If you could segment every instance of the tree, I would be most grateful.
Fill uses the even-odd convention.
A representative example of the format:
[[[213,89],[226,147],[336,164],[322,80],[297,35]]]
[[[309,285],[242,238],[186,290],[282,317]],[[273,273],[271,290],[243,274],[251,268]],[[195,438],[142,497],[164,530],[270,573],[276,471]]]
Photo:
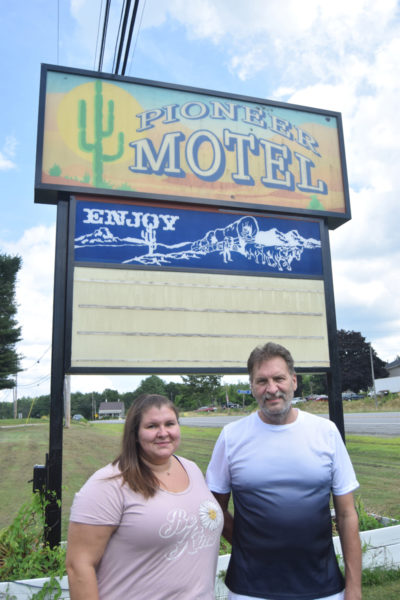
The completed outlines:
[[[6,254],[0,254],[0,389],[9,389],[15,387],[16,383],[12,376],[18,373],[21,369],[19,364],[20,358],[15,349],[15,345],[21,338],[21,328],[17,326],[17,322],[15,318],[17,311],[17,307],[15,297],[15,291],[16,277],[22,263],[21,258],[17,256],[10,256]]]
[[[109,389],[111,388],[107,388],[105,389],[104,389],[101,395],[102,397],[102,401],[113,402],[119,402],[120,400],[120,395],[118,391],[119,390]]]
[[[83,393],[78,391],[71,394],[71,415],[80,414],[88,420],[92,418],[92,398],[93,394]],[[98,408],[99,403],[96,407]]]
[[[175,398],[181,393],[183,387],[183,383],[173,382],[169,382],[165,384],[165,395],[173,402],[175,402]]]
[[[299,375],[297,377],[298,384],[296,392],[296,396],[301,396],[306,397],[313,394],[327,394],[327,383],[325,374],[305,374]]]
[[[338,330],[338,344],[340,365],[341,367],[342,391],[350,390],[357,393],[361,390],[365,390],[372,385],[372,380],[370,350],[370,344],[366,342],[364,337],[358,332],[352,331]],[[385,368],[385,362],[380,359],[371,347],[373,361],[374,375],[375,378],[383,378],[389,376]]]
[[[214,375],[187,375],[182,377],[184,385],[181,392],[181,396],[179,405],[183,408],[188,410],[197,408],[203,405],[211,405],[216,403],[218,392],[220,389],[220,383],[222,376]]]
[[[12,419],[13,417],[13,404],[10,402],[0,402],[0,419]]]
[[[136,398],[145,393],[150,394],[155,394],[166,395],[165,382],[161,378],[156,375],[151,375],[142,381],[137,389],[136,389],[134,394]]]

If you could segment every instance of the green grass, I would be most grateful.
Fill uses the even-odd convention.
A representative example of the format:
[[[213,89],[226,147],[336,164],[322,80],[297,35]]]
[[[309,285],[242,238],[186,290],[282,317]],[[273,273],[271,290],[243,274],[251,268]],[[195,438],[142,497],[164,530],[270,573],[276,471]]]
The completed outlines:
[[[398,519],[400,518],[400,509],[398,492],[399,488],[400,466],[400,438],[380,438],[350,435],[347,438],[347,447],[353,463],[361,488],[356,492],[362,496],[366,509],[370,512]]]
[[[347,446],[361,486],[357,493],[361,496],[366,510],[394,518],[400,518],[400,509],[398,497],[398,484],[400,477],[400,438],[381,438],[347,435]],[[2,475],[2,484],[0,488],[0,529],[8,525],[16,515],[22,503],[30,497],[32,485],[33,464],[43,464],[48,450],[48,422],[36,421],[29,427],[0,429],[0,471]],[[73,423],[69,429],[64,429],[63,474],[62,539],[66,537],[70,507],[75,493],[94,471],[114,459],[119,452],[123,424],[105,424]],[[204,473],[220,430],[216,428],[197,428],[181,427],[182,441],[179,453],[197,463]],[[363,600],[392,600],[400,598],[400,576],[396,579],[375,585],[369,584],[363,593]]]
[[[362,587],[363,595],[363,600],[398,600],[400,597],[400,570],[384,570],[379,568],[377,569],[368,569],[363,571],[363,583]]]

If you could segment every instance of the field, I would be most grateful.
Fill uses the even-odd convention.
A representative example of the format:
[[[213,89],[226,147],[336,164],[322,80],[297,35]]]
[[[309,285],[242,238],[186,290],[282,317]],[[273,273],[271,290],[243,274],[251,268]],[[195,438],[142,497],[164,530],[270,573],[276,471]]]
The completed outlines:
[[[399,487],[400,471],[400,438],[379,438],[347,435],[346,442],[361,486],[358,492],[367,510],[379,514],[400,519]],[[0,529],[8,525],[17,512],[23,501],[29,498],[32,488],[33,464],[43,464],[48,447],[48,422],[36,422],[27,426],[12,428],[0,428],[0,471],[2,475],[2,482],[0,490]],[[94,471],[113,459],[119,452],[122,425],[101,423],[73,423],[70,429],[64,429],[63,476],[62,537],[66,537],[69,511],[74,494]],[[197,462],[204,473],[220,429],[214,428],[196,428],[182,427],[182,441],[179,453]],[[400,597],[400,580],[379,586],[379,595],[370,595],[375,588],[370,586],[364,593],[363,598],[369,600],[385,598],[389,600]]]

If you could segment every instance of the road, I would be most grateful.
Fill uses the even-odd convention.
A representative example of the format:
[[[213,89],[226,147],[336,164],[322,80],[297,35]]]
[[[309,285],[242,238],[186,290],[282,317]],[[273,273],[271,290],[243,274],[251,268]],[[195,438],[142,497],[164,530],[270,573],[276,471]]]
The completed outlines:
[[[400,412],[387,412],[383,413],[344,413],[345,433],[350,434],[355,434],[368,435],[380,437],[400,437]],[[181,425],[204,427],[222,427],[231,421],[243,418],[242,416],[222,415],[206,415],[208,416],[184,417],[180,417],[180,421]],[[328,414],[321,414],[322,417],[328,418]]]

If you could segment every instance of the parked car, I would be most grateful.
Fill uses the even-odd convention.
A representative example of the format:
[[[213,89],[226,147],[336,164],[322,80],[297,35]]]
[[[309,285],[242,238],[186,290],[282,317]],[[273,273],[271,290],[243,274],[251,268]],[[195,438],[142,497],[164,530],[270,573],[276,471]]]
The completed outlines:
[[[292,400],[292,404],[294,404],[301,403],[306,401],[306,398],[300,397],[294,397]]]
[[[226,405],[226,408],[238,408],[240,407],[239,404],[232,403],[228,402]]]
[[[84,416],[80,414],[77,414],[73,415],[72,419],[76,421],[78,421],[85,420]]]
[[[212,412],[217,410],[217,408],[213,406],[204,406],[197,409],[196,408],[196,412]]]
[[[348,401],[359,399],[363,398],[364,396],[360,394],[357,394],[353,392],[344,392],[342,395],[342,399]]]
[[[319,395],[318,395],[313,399],[316,401],[328,401],[328,396],[323,394]]]

